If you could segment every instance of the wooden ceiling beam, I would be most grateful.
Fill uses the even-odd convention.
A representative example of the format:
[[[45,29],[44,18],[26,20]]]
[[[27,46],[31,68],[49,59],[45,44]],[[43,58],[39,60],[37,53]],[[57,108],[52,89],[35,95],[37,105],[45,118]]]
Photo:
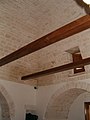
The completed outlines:
[[[75,34],[87,29],[90,28],[90,15],[86,15],[82,17],[62,27],[48,34],[43,37],[40,38],[33,42],[32,42],[25,46],[6,56],[0,59],[0,66],[2,66],[6,64],[16,60],[27,55],[43,48],[54,43],[64,39]]]
[[[61,72],[72,69],[79,67],[86,66],[84,65],[89,65],[90,63],[90,56],[89,58],[83,59],[80,61],[73,63],[71,63],[60,66],[46,70],[35,73],[21,77],[21,80],[27,80],[36,78],[41,77],[47,75],[54,74],[60,72]]]

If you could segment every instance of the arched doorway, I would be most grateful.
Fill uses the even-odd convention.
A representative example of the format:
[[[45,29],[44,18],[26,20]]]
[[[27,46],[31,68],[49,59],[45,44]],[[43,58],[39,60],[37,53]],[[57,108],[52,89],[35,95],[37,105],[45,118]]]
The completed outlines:
[[[7,102],[5,98],[0,91],[0,105],[1,111],[0,112],[1,112],[0,116],[1,114],[0,119],[3,120],[11,120],[10,115],[9,107]]]
[[[88,91],[89,92],[88,88],[90,88],[90,84],[81,83],[79,82],[76,83],[72,82],[74,83],[69,83],[65,85],[54,93],[54,94],[51,98],[48,104],[45,115],[45,120],[68,120],[68,116],[69,114],[70,108],[73,103],[78,97],[79,96],[84,93]]]
[[[11,98],[5,88],[1,85],[0,86],[0,120],[13,120],[15,116],[15,109],[14,104]]]

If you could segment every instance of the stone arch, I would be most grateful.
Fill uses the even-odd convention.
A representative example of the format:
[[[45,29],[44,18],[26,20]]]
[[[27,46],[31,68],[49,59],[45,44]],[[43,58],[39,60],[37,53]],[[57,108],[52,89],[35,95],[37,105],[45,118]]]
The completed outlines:
[[[90,92],[90,84],[83,82],[69,82],[71,83],[67,83],[65,84],[61,87],[54,93],[50,99],[48,104],[47,107],[44,118],[46,119],[44,120],[68,120],[68,116],[70,108],[75,99],[81,94],[87,91],[88,92]]]
[[[15,108],[14,103],[8,93],[4,87],[0,84],[0,103],[2,110],[2,120],[13,120],[15,116]]]

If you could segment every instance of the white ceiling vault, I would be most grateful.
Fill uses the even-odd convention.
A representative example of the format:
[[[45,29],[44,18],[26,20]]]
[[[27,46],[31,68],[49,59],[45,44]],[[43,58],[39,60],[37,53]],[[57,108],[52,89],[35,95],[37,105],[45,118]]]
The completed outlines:
[[[86,14],[83,7],[78,5],[75,0],[0,0],[0,58],[1,58],[20,48],[42,36],[53,31],[70,22]],[[21,76],[36,72],[42,70],[48,69],[49,68],[67,63],[71,61],[71,58],[69,54],[65,52],[67,50],[74,47],[79,46],[80,49],[83,57],[86,58],[84,57],[90,56],[90,52],[87,52],[89,48],[89,30],[85,31],[61,41],[47,47],[17,60],[4,66],[0,67],[0,78],[7,80],[23,83],[28,84],[36,84],[36,80],[21,81]],[[68,72],[64,72],[47,76],[39,78],[38,79],[38,84],[41,85],[51,84],[56,82],[60,82],[63,81],[59,78],[63,78],[63,80],[71,74],[72,71],[66,71]],[[85,46],[86,44],[86,48],[85,50]]]

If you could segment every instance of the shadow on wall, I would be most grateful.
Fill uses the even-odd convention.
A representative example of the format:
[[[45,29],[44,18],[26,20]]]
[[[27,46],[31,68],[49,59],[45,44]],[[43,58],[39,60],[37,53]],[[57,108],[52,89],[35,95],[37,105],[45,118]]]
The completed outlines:
[[[82,8],[84,9],[87,14],[90,14],[90,10],[89,6],[84,3],[83,0],[74,0],[77,4],[78,5]]]

